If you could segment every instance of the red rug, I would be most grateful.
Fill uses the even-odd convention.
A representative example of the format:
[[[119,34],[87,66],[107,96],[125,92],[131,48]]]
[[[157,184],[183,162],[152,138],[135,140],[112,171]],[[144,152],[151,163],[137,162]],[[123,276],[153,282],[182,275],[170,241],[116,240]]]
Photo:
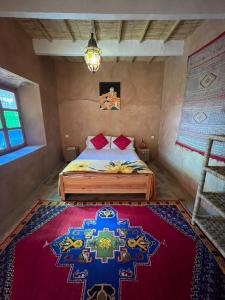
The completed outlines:
[[[225,278],[214,257],[187,221],[188,215],[179,203],[171,201],[158,203],[148,206],[123,206],[119,205],[87,206],[79,207],[61,203],[54,206],[48,202],[41,202],[34,208],[30,212],[11,235],[1,244],[0,265],[0,299],[32,300],[37,299],[45,300],[56,299],[94,299],[98,300],[129,299],[152,299],[156,300],[175,299],[223,299]],[[217,261],[223,261],[217,252]]]

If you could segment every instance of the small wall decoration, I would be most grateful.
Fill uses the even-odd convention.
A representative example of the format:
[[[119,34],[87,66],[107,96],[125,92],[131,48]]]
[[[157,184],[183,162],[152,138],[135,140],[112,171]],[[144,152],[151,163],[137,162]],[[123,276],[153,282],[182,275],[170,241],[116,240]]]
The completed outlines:
[[[120,110],[120,82],[100,82],[99,85],[100,96],[99,97],[100,109],[103,110]]]

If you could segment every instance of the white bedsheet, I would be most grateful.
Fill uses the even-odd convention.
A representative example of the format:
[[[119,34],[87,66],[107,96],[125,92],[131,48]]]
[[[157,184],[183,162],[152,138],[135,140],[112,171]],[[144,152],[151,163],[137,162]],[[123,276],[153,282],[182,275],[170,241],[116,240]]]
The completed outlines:
[[[127,149],[123,150],[117,149],[103,149],[99,150],[93,149],[87,149],[87,148],[75,159],[78,160],[110,160],[121,161],[125,160],[132,161],[140,160],[140,159],[136,153],[135,150]]]

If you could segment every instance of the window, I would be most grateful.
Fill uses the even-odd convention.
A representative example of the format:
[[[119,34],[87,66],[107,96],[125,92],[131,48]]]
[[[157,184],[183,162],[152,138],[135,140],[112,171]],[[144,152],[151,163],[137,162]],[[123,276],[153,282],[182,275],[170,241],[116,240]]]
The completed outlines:
[[[24,146],[25,142],[21,119],[18,104],[16,97],[16,93],[14,91],[6,89],[0,89],[0,155],[13,151]]]

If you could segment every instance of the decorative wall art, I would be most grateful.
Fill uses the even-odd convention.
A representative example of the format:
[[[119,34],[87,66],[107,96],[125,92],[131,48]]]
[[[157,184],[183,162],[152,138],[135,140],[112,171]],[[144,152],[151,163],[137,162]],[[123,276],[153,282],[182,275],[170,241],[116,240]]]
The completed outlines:
[[[99,91],[100,95],[99,99],[100,107],[101,110],[120,110],[120,82],[100,82],[99,85]]]
[[[203,155],[205,151],[207,142],[207,137],[210,135],[225,135],[225,31],[224,33],[191,55],[188,60],[188,71],[186,87],[179,129],[176,144],[187,149],[197,152]],[[225,148],[223,144],[218,142],[213,146],[211,158],[214,158],[218,160],[225,161]]]

